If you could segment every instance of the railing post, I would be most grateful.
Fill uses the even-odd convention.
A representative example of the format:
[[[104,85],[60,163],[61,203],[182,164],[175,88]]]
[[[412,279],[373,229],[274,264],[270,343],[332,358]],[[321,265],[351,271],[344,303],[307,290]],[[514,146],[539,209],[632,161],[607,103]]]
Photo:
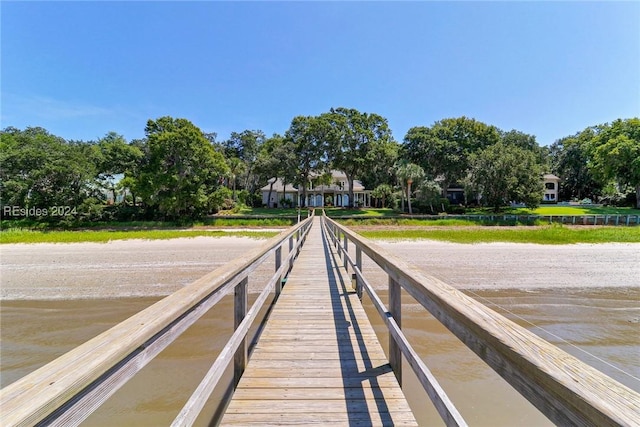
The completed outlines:
[[[344,234],[343,247],[344,252],[343,253],[343,265],[346,271],[347,269],[348,271],[348,263],[347,259],[348,249],[348,239],[346,234]]]
[[[294,244],[294,239],[293,234],[289,239],[289,253],[290,255],[293,250]],[[293,265],[293,257],[288,258],[290,259],[288,270],[290,271],[292,269]]]
[[[275,251],[275,272],[276,272],[280,269],[282,261],[282,245],[280,245]],[[275,288],[275,293],[276,297],[280,295],[282,288],[282,277],[278,277],[278,280],[276,281]]]
[[[361,273],[362,275],[362,251],[360,247],[361,246],[356,246],[356,265],[358,269]],[[360,280],[356,279],[356,294],[361,301],[363,292],[362,288],[362,284]]]
[[[393,278],[389,276],[389,311],[392,317],[393,317],[399,328],[401,328],[401,287]],[[389,359],[390,365],[401,387],[402,387],[402,357],[400,348],[396,343],[391,334],[389,334]]]
[[[235,288],[234,297],[234,330],[237,329],[247,313],[248,299],[248,278],[244,278]],[[247,360],[247,338],[245,336],[234,356],[234,388],[238,384],[246,366]]]

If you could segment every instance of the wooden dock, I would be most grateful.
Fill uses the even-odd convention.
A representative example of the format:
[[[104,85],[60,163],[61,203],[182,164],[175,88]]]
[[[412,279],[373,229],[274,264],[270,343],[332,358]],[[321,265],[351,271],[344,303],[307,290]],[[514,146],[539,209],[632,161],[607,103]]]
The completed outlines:
[[[290,274],[222,420],[221,425],[307,425],[311,424],[332,425],[417,425],[416,421],[352,285],[331,245],[322,236],[320,219],[316,218],[307,240]]]

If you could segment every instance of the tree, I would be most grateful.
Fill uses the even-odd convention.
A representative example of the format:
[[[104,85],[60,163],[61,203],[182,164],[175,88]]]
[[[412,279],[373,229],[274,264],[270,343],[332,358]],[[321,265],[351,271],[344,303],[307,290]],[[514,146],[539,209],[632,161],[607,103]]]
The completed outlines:
[[[2,205],[18,206],[22,208],[37,208],[50,210],[55,207],[63,206],[77,208],[95,191],[94,179],[96,175],[99,152],[94,145],[86,143],[69,143],[62,138],[51,134],[45,129],[38,127],[30,127],[22,131],[15,128],[7,128],[0,132],[0,192]]]
[[[406,183],[406,193],[408,204],[408,213],[412,215],[411,197],[412,193],[411,188],[412,184],[424,178],[425,174],[423,169],[419,166],[413,163],[404,163],[398,168],[397,173],[399,179],[404,183]]]
[[[417,189],[417,199],[422,202],[428,204],[432,213],[436,213],[435,212],[433,205],[438,202],[442,204],[441,200],[441,194],[442,190],[440,186],[435,181],[426,179],[419,182]],[[442,206],[442,207],[444,211],[444,206]]]
[[[237,200],[236,192],[238,177],[244,173],[246,166],[239,157],[232,157],[227,160],[228,170],[229,185],[232,190],[232,198],[235,203]]]
[[[302,187],[302,207],[306,207],[307,189],[310,176],[314,172],[324,170],[328,164],[326,155],[327,151],[326,143],[330,129],[330,126],[325,117],[321,116],[316,117],[308,116],[297,116],[292,121],[291,125],[285,134],[285,138],[293,150],[294,155],[293,157],[294,161],[291,165],[292,182]]]
[[[539,146],[534,135],[529,135],[515,129],[507,132],[499,130],[500,140],[501,141],[506,144],[510,144],[535,153],[540,164],[545,166],[546,171],[550,170],[548,154],[549,154],[548,150],[544,147]]]
[[[128,144],[123,136],[114,132],[110,132],[98,141],[98,147],[101,155],[98,167],[98,180],[103,188],[112,192],[114,204],[117,200],[116,193],[119,188],[126,188],[115,182],[116,175],[124,175],[122,179],[129,178],[125,180],[125,183],[132,184],[132,177],[135,173],[143,154],[141,150],[138,146]]]
[[[283,138],[278,135],[274,135],[273,137],[266,140],[258,154],[256,162],[256,172],[259,174],[261,181],[269,183],[269,190],[267,198],[267,206],[268,208],[272,207],[271,200],[274,185],[281,173],[281,161],[273,155],[277,148],[277,146],[283,144]]]
[[[595,135],[590,144],[594,162],[593,169],[605,179],[615,180],[621,186],[630,186],[635,189],[636,197],[636,207],[640,209],[640,118],[633,118],[624,120],[618,119],[610,125],[606,124],[598,127]]]
[[[344,172],[347,178],[349,191],[349,207],[353,207],[354,199],[353,182],[370,167],[371,153],[376,143],[385,144],[391,140],[391,134],[386,119],[376,114],[362,113],[355,109],[341,108],[332,109],[325,115],[331,126],[329,149],[329,156],[333,167]]]
[[[381,202],[379,207],[384,208],[388,206],[386,202],[389,197],[393,194],[393,188],[388,184],[380,184],[373,190],[371,194],[373,198],[378,199],[376,200]]]
[[[167,116],[154,120],[149,120],[145,129],[148,147],[147,152],[148,158],[142,167],[139,179],[139,192],[146,204],[156,209],[165,217],[176,219],[183,217],[195,218],[215,208],[210,197],[219,186],[222,179],[228,172],[223,156],[215,150],[199,129],[186,119],[175,119]]]
[[[593,168],[588,167],[592,163],[588,145],[594,134],[592,130],[589,128],[573,136],[565,137],[555,141],[549,148],[549,153],[551,161],[551,172],[562,179],[559,196],[562,199],[567,200],[576,199],[581,200],[584,198],[597,199],[601,194],[603,186],[601,182],[596,179]]]
[[[469,159],[471,155],[499,141],[500,137],[498,129],[475,120],[464,117],[444,119],[435,123],[431,128],[425,127],[412,127],[407,133],[404,139],[404,155],[408,160],[421,166],[429,176],[441,182],[443,197],[446,197],[447,191],[451,184],[462,181],[467,174],[469,167]]]
[[[536,207],[540,204],[544,191],[541,179],[543,171],[534,152],[514,145],[499,142],[484,149],[472,157],[471,178],[473,182],[478,189],[485,204],[493,207],[496,211],[513,201],[521,202],[531,208]]]
[[[267,200],[267,207],[272,207],[271,202],[271,196],[275,182],[280,179],[286,189],[287,183],[291,182],[293,178],[290,172],[291,166],[294,163],[292,143],[280,135],[275,134],[270,138],[266,139],[260,148],[256,162],[256,173],[259,175],[261,182],[270,184]]]
[[[227,159],[234,158],[238,158],[243,162],[244,166],[241,173],[237,175],[241,180],[240,184],[241,188],[245,189],[251,193],[253,193],[257,184],[257,177],[255,173],[255,165],[260,149],[266,138],[264,134],[261,130],[246,130],[240,133],[232,132],[230,138],[222,144],[224,148],[224,154]]]

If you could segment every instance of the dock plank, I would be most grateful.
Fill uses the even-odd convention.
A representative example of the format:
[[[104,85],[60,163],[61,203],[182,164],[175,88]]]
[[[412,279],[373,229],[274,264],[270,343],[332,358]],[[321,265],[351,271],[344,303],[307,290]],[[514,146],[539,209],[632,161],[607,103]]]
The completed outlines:
[[[350,278],[341,267],[342,263],[332,251],[333,247],[322,240],[320,219],[317,218],[272,312],[244,373],[221,421],[221,425],[324,425],[375,426],[398,425],[417,426],[416,421],[361,304],[352,288]]]

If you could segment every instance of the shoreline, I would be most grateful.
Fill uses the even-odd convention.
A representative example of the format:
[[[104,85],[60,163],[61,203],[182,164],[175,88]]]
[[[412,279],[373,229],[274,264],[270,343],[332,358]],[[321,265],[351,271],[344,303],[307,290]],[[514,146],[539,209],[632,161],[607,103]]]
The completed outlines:
[[[104,299],[155,297],[160,298],[176,291],[263,242],[251,237],[214,237],[201,237],[164,240],[130,240],[105,243],[66,243],[5,244],[0,247],[2,271],[0,282],[0,301],[29,300]],[[626,243],[547,245],[524,243],[487,243],[465,244],[435,241],[391,241],[375,240],[376,244],[394,255],[415,265],[427,273],[460,290],[498,289],[615,288],[640,288],[640,244]],[[254,271],[250,279],[250,292],[258,292],[274,268],[269,259]],[[371,275],[371,282],[380,284],[375,289],[386,289],[385,273],[364,256],[364,271]]]

